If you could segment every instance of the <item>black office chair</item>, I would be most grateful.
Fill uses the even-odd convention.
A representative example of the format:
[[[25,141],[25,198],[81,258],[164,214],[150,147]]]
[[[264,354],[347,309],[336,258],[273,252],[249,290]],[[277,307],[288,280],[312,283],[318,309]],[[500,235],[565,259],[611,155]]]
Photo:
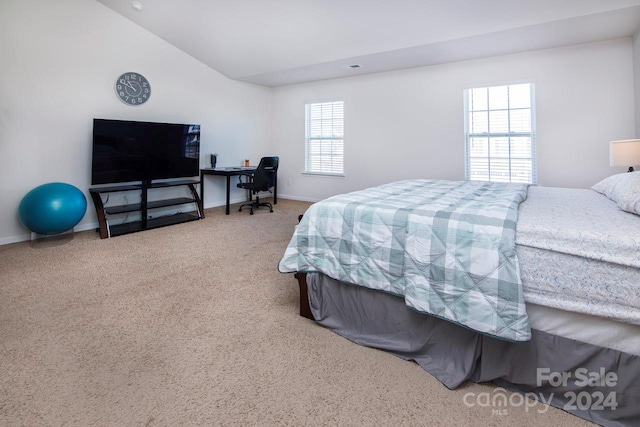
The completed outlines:
[[[262,206],[269,207],[271,213],[273,210],[273,206],[269,203],[261,203],[258,194],[261,191],[267,191],[271,192],[271,188],[275,186],[275,183],[279,161],[279,156],[274,156],[272,157],[263,157],[260,162],[257,168],[252,174],[247,176],[248,180],[237,184],[237,188],[242,188],[250,191],[256,196],[254,202],[241,205],[238,211],[242,211],[243,207],[250,206],[250,214],[253,215],[255,209],[257,209]]]

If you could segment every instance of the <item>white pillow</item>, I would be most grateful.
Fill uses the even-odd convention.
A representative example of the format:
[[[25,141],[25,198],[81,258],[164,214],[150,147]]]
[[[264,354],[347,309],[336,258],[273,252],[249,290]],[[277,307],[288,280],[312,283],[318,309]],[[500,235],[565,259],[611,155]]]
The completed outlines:
[[[614,175],[604,179],[593,186],[592,189],[604,195],[616,203],[619,208],[625,211],[640,215],[640,171],[630,172]]]

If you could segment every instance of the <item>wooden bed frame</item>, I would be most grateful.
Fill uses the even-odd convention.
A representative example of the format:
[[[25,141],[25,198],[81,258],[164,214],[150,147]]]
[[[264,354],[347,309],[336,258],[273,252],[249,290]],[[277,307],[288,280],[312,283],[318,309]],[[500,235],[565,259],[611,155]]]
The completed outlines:
[[[308,295],[306,279],[306,273],[295,273],[295,277],[298,281],[300,293],[300,302],[299,304],[300,316],[313,320],[315,320],[311,312],[308,299]]]

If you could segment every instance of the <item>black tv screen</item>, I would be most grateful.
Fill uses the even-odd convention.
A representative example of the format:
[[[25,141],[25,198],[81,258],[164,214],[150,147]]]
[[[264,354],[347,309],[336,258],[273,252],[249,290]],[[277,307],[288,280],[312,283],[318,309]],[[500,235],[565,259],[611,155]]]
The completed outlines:
[[[100,119],[94,119],[93,128],[92,185],[140,181],[148,183],[155,179],[189,177],[198,176],[199,169],[200,124],[176,124]]]

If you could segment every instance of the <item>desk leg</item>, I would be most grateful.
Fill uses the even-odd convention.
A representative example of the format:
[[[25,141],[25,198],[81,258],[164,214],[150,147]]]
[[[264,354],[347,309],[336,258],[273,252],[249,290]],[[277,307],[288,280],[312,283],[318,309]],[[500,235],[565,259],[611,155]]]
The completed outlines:
[[[227,175],[226,180],[226,209],[225,211],[226,215],[229,215],[230,209],[230,184],[231,176]]]

